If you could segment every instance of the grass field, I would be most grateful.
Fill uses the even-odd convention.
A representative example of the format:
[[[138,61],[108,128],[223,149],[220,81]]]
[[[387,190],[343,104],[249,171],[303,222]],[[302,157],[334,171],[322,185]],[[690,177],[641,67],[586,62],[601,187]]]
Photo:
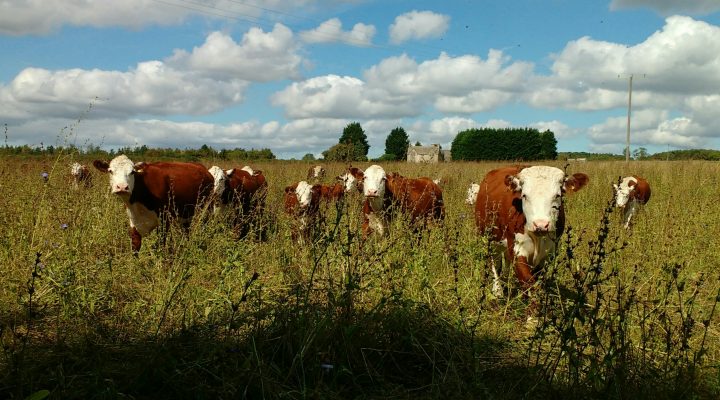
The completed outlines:
[[[289,219],[282,212],[282,188],[305,177],[309,164],[283,161],[251,164],[264,172],[269,183],[267,241],[235,240],[223,217],[204,214],[195,220],[188,236],[173,226],[164,242],[156,232],[145,238],[138,257],[131,255],[127,218],[120,201],[109,194],[108,178],[93,170],[95,187],[73,191],[68,184],[69,158],[4,158],[0,164],[0,277],[0,398],[50,397],[55,398],[549,398],[716,398],[720,395],[720,339],[717,307],[720,285],[717,259],[720,248],[720,164],[711,162],[588,162],[569,165],[568,172],[587,172],[591,180],[587,187],[566,199],[568,229],[557,254],[528,300],[521,292],[509,267],[503,270],[507,296],[493,298],[487,262],[487,240],[475,232],[473,211],[463,201],[469,181],[478,181],[499,163],[382,164],[388,172],[443,179],[447,217],[445,223],[416,238],[400,218],[394,222],[387,237],[360,245],[360,197],[323,209],[325,223],[313,242],[300,246],[291,243]],[[618,211],[606,211],[617,177],[633,173],[648,178],[653,194],[630,234],[620,228]],[[525,324],[528,301],[539,304],[537,325]],[[325,164],[329,177],[342,173],[345,164]],[[50,171],[48,183],[43,183],[40,171]],[[216,163],[227,168],[244,164]]]

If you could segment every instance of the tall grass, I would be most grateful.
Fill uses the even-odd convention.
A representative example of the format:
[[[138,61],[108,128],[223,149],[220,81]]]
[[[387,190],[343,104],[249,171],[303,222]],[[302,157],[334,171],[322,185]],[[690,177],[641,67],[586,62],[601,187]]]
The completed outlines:
[[[94,188],[74,192],[66,182],[68,159],[4,159],[1,166],[0,231],[0,334],[0,391],[4,397],[22,398],[45,389],[58,398],[174,397],[213,398],[441,398],[598,397],[713,398],[718,396],[720,348],[716,307],[720,288],[715,254],[720,247],[720,206],[716,200],[720,166],[714,163],[604,162],[571,165],[570,172],[586,172],[592,180],[588,187],[566,199],[569,229],[529,299],[523,297],[509,267],[503,270],[509,294],[499,300],[491,294],[486,239],[475,232],[472,210],[463,203],[466,188],[498,163],[453,163],[433,165],[386,164],[386,169],[407,175],[443,178],[447,220],[416,237],[403,218],[395,218],[388,236],[361,242],[359,196],[322,208],[323,220],[311,241],[298,246],[291,239],[292,220],[282,212],[282,188],[305,177],[306,164],[283,162],[257,163],[269,181],[267,240],[237,239],[225,218],[201,211],[188,234],[173,225],[163,241],[156,232],[147,237],[137,258],[130,250],[126,216],[119,201],[108,194],[107,178],[96,173]],[[654,193],[631,232],[621,229],[617,212],[607,207],[612,198],[610,183],[631,172],[648,178]],[[539,304],[536,326],[525,324],[528,302]],[[328,164],[328,176],[339,175],[345,165]],[[47,184],[39,177],[42,170],[52,171]]]

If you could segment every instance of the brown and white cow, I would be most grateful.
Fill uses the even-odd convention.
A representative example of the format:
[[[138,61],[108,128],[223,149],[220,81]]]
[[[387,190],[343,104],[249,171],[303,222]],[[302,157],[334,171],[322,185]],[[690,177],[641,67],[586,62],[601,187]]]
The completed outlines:
[[[73,189],[78,190],[81,185],[86,188],[92,187],[92,176],[88,167],[79,163],[80,162],[74,162],[70,168],[70,172],[72,180]]]
[[[111,192],[121,198],[125,206],[130,222],[130,233],[133,251],[137,253],[141,249],[142,237],[147,235],[160,225],[160,220],[168,221],[164,216],[164,212],[168,212],[171,217],[176,218],[187,228],[196,208],[211,194],[213,186],[213,178],[202,164],[195,163],[173,162],[133,163],[126,155],[120,155],[109,162],[96,160],[92,163],[100,172],[110,173],[110,184]]]
[[[267,192],[267,183],[262,171],[253,169],[248,166],[230,169],[225,171],[214,165],[208,170],[214,179],[213,195],[214,199],[214,212],[217,213],[227,208],[228,204],[231,208],[233,213],[231,224],[239,238],[245,237],[250,230],[251,226],[260,222],[263,214]]]
[[[313,230],[317,227],[319,220],[319,207],[322,194],[320,184],[316,184],[312,185],[305,181],[300,181],[284,188],[284,210],[292,218],[295,225],[292,228],[291,234],[293,241],[303,241],[312,239]]]
[[[317,166],[310,167],[308,171],[307,178],[308,181],[318,181],[323,180],[326,174],[325,168],[320,165],[315,165]]]
[[[321,191],[321,198],[329,202],[332,201],[338,201],[344,198],[345,188],[344,184],[340,183],[337,183],[331,186],[329,185],[320,185]]]
[[[631,220],[641,206],[646,204],[649,200],[651,195],[651,189],[649,184],[646,179],[638,176],[628,176],[621,179],[620,184],[613,184],[615,194],[616,206],[620,208],[623,212],[622,219],[623,225],[626,229],[630,229],[631,225]]]
[[[364,171],[360,168],[349,166],[347,171],[343,174],[335,178],[343,183],[345,193],[349,194],[352,193],[358,193],[363,191],[363,187]]]
[[[488,173],[480,184],[475,207],[475,216],[477,228],[481,234],[488,234],[490,239],[494,244],[494,251],[491,257],[494,280],[493,285],[493,293],[498,297],[503,295],[498,273],[503,252],[508,265],[514,263],[515,275],[524,287],[530,287],[535,280],[533,271],[537,272],[550,254],[554,253],[558,241],[564,230],[565,224],[564,208],[562,199],[564,194],[578,191],[590,181],[585,173],[577,173],[567,177],[563,171],[557,168],[548,166],[517,167],[513,166],[493,170]]]
[[[445,212],[442,193],[442,189],[429,178],[425,177],[415,179],[403,177],[398,174],[394,173],[388,175],[380,165],[373,165],[365,170],[363,181],[363,192],[364,196],[363,209],[364,218],[362,227],[364,238],[374,231],[382,235],[386,233],[392,214],[392,208],[396,207],[400,210],[409,214],[411,225],[421,220],[424,224],[428,219],[444,220]]]

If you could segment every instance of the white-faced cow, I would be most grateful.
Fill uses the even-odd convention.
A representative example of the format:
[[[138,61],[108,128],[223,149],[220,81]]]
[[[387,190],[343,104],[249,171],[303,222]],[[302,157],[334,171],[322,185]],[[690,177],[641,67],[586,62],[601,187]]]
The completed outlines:
[[[565,222],[564,208],[562,199],[564,194],[578,191],[589,182],[588,176],[580,172],[567,177],[563,171],[554,167],[542,166],[530,167],[506,167],[490,171],[480,184],[475,207],[476,224],[481,234],[488,234],[490,239],[495,245],[491,259],[494,278],[493,293],[500,297],[502,293],[498,272],[503,251],[508,265],[514,264],[515,275],[524,287],[530,287],[535,281],[534,272],[538,272],[548,256],[554,252],[558,241],[564,230]]]
[[[347,171],[343,174],[335,178],[343,183],[345,193],[358,193],[363,191],[363,185],[364,173],[362,169],[350,166],[349,166]]]
[[[323,180],[326,174],[325,168],[320,165],[315,165],[317,166],[310,167],[308,171],[307,178],[308,181],[318,181]]]
[[[631,225],[631,220],[641,206],[646,204],[650,200],[651,189],[649,184],[646,179],[636,176],[628,176],[623,178],[619,185],[614,183],[613,186],[615,192],[616,206],[622,210],[622,221],[625,229],[630,229]]]
[[[469,205],[474,205],[476,202],[478,193],[480,189],[480,185],[474,182],[471,182],[466,192],[466,196],[465,203]]]
[[[73,189],[78,190],[82,186],[88,188],[92,186],[92,176],[88,167],[79,163],[80,162],[74,162],[70,168],[70,172],[72,181]]]
[[[253,169],[247,166],[240,169],[234,168],[225,171],[214,165],[208,170],[214,179],[214,187],[213,192],[215,212],[216,214],[230,206],[232,211],[231,223],[236,234],[240,238],[246,237],[252,226],[260,223],[264,210],[267,193],[267,183],[262,171]]]
[[[319,221],[319,207],[322,194],[320,184],[311,185],[305,181],[301,181],[286,187],[284,191],[284,208],[286,213],[293,218],[294,225],[291,232],[293,241],[302,241],[309,240],[312,236],[314,230],[317,226]]]
[[[110,184],[111,192],[121,198],[125,206],[130,222],[130,233],[133,251],[137,253],[141,249],[142,238],[159,226],[161,218],[168,222],[164,215],[165,211],[172,217],[177,219],[187,228],[196,208],[211,194],[213,186],[213,178],[203,165],[195,163],[173,162],[133,163],[126,155],[119,155],[110,162],[95,160],[92,164],[100,171],[110,174]]]
[[[381,166],[373,165],[365,170],[363,181],[363,192],[364,196],[363,209],[364,219],[362,227],[364,238],[374,231],[381,235],[385,234],[392,215],[393,206],[409,214],[411,224],[422,221],[423,226],[428,219],[443,220],[445,213],[442,193],[442,189],[429,178],[425,177],[415,179],[403,177],[395,173],[387,174]]]

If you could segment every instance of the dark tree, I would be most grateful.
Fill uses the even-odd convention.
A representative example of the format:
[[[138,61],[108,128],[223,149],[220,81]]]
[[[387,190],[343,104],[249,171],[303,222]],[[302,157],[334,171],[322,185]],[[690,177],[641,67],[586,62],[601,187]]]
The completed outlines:
[[[352,122],[345,127],[339,140],[339,144],[351,144],[353,147],[353,156],[354,160],[366,160],[370,145],[368,143],[366,135],[359,122]]]
[[[540,133],[541,151],[541,155],[540,159],[551,160],[557,159],[557,141],[553,132],[549,130]]]
[[[556,141],[552,132],[548,131],[541,133],[536,129],[528,128],[507,128],[501,129],[484,128],[480,129],[470,129],[458,133],[452,144],[452,160],[504,160],[527,161],[543,159],[553,159],[557,158]]]
[[[386,139],[385,144],[385,154],[394,156],[393,160],[405,160],[407,157],[407,150],[410,143],[408,135],[402,127],[397,127],[392,130]]]

